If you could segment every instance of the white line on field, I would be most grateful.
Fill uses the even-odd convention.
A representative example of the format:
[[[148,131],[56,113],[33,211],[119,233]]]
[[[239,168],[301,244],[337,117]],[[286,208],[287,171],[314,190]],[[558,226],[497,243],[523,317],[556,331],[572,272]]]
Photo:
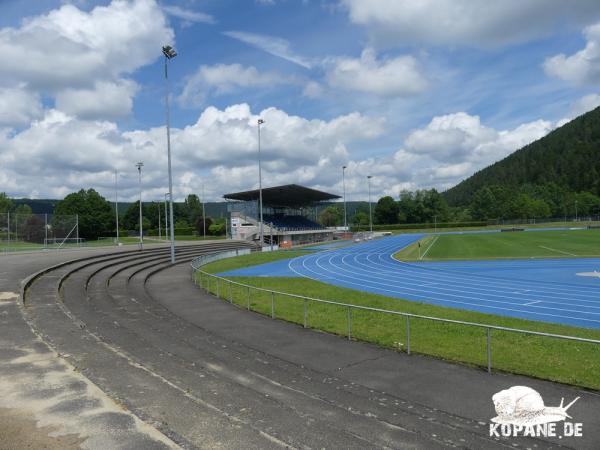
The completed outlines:
[[[432,240],[430,244],[425,251],[421,256],[420,259],[422,260],[426,255],[430,249],[435,243],[437,240],[439,236],[439,235]]]
[[[577,256],[577,255],[567,252],[551,248],[543,246],[538,246],[541,248],[552,251],[564,254],[571,256]]]
[[[523,306],[528,306],[538,303],[542,302],[540,301],[534,301],[532,302],[528,302],[530,303],[523,304]]]

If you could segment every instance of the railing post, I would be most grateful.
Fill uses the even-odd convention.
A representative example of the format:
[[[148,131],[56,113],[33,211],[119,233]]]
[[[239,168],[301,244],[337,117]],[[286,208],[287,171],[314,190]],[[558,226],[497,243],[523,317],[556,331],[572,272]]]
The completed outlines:
[[[491,329],[487,328],[486,340],[487,354],[487,369],[488,373],[491,373],[491,363],[492,365],[491,356],[492,358],[491,351]]]
[[[229,299],[231,304],[233,304],[233,287],[231,279],[229,282]]]
[[[250,301],[250,288],[248,285],[247,290],[247,308],[249,312],[251,308]]]
[[[304,328],[307,328],[308,326],[307,321],[308,323],[308,301],[305,297],[304,302]]]
[[[347,326],[348,336],[348,340],[351,340],[352,326],[352,312],[351,307],[348,306],[347,309]]]
[[[219,290],[220,280],[219,278],[216,278],[216,294],[217,298],[221,298],[220,297],[219,293],[220,294]]]
[[[406,334],[407,354],[410,355],[411,351],[410,332],[410,316],[406,316]]]
[[[273,291],[271,291],[271,318],[275,319],[275,295]]]

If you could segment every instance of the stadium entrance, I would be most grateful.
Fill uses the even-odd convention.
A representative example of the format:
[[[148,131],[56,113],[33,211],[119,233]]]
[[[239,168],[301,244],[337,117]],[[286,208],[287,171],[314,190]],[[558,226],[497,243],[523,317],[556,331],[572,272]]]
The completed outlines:
[[[277,245],[283,248],[288,248],[295,245],[333,240],[335,230],[328,229],[317,223],[317,211],[321,203],[341,198],[340,196],[293,184],[262,189],[263,207],[263,245]],[[228,210],[230,217],[230,235],[235,239],[250,240],[260,242],[260,236],[259,189],[223,195],[225,199],[229,201]]]

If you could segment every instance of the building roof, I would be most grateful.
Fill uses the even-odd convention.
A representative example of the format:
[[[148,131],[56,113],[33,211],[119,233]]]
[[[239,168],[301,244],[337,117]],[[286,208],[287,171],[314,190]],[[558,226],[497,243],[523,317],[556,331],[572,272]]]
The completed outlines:
[[[262,188],[263,205],[273,207],[298,207],[308,205],[317,202],[337,199],[341,198],[340,196],[294,184],[266,188]],[[227,194],[223,196],[227,200],[250,201],[258,201],[259,197],[259,190],[254,190]]]

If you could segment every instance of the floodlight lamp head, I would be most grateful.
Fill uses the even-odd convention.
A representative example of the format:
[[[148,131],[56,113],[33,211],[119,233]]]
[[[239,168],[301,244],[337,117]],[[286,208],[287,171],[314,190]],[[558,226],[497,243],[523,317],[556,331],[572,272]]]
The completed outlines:
[[[373,177],[370,175],[368,175],[367,178],[370,179]]]
[[[165,46],[163,46],[162,49],[163,54],[167,59],[171,59],[177,56],[177,52],[171,46],[167,45]]]
[[[264,124],[265,122],[264,120],[259,118],[258,121],[258,125]]]
[[[345,169],[348,167],[345,165],[341,168]]]
[[[141,169],[143,166],[144,165],[143,162],[139,162],[135,164],[137,165],[136,166],[139,172],[141,172]]]

